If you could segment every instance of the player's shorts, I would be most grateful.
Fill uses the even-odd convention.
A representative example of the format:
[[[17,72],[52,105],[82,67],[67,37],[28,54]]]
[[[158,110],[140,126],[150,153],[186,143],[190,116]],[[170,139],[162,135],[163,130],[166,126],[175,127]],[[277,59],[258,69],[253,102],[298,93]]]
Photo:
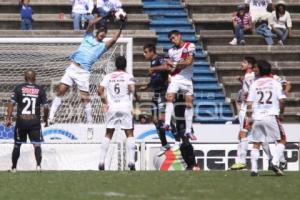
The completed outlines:
[[[71,86],[75,83],[80,91],[89,92],[89,84],[90,72],[87,71],[80,67],[75,65],[76,64],[71,63],[71,64],[66,70],[61,80],[61,83]]]
[[[119,127],[122,129],[133,129],[133,117],[131,112],[117,111],[108,111],[106,115],[106,128],[110,129],[114,129],[118,127]]]
[[[179,91],[183,93],[185,95],[193,95],[193,84],[192,80],[184,79],[179,80],[175,78],[172,77],[169,85],[167,91],[167,93],[178,93]]]
[[[152,115],[153,117],[157,117],[158,118],[160,114],[165,113],[166,105],[166,91],[162,91],[160,92],[155,92],[152,100],[153,103],[152,108]]]
[[[267,116],[260,120],[254,120],[254,122],[252,128],[252,132],[253,142],[257,142],[261,143],[268,142],[274,142],[283,139],[283,135],[284,137],[285,135],[280,122],[279,121],[276,116]]]
[[[34,143],[39,143],[43,142],[43,137],[40,123],[32,123],[18,120],[16,123],[15,129],[14,136],[15,143],[26,143],[27,141],[27,136],[28,136],[31,142]]]

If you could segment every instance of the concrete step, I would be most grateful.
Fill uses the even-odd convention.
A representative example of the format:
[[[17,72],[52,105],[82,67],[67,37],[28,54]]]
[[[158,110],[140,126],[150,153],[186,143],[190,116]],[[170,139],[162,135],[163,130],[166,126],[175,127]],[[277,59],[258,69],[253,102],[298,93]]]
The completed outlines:
[[[197,31],[198,32],[204,29],[205,30],[231,30],[232,28],[232,14],[230,13],[227,13],[223,14],[193,14],[192,17],[194,23]],[[291,13],[291,15],[293,23],[293,29],[296,30],[300,30],[300,14],[298,13]]]
[[[296,45],[288,46],[275,46],[269,47],[265,45],[264,46],[254,45],[249,46],[245,45],[247,46],[208,46],[207,49],[208,53],[210,57],[210,61],[213,63],[220,61],[240,61],[242,60],[244,56],[253,56],[258,59],[263,59],[275,61],[299,61],[300,59],[300,46]]]
[[[56,37],[75,37],[73,38],[83,37],[83,36],[85,32],[84,30],[80,31],[66,30],[34,30],[30,31],[14,30],[0,30],[0,37],[47,37],[51,38]],[[142,46],[146,43],[144,42],[146,41],[150,43],[156,43],[157,37],[156,33],[154,31],[148,30],[123,30],[121,37],[129,37],[133,38],[133,44],[136,45]],[[112,37],[117,30],[108,30],[107,38],[108,37]]]
[[[185,1],[186,3],[185,4],[190,13],[194,14],[199,13],[228,13],[233,12],[236,8],[236,6],[244,2],[240,0],[216,0],[218,1],[212,0],[187,0]],[[291,12],[292,13],[300,12],[300,5],[298,0],[288,0],[286,1],[285,1],[287,5],[287,10]]]
[[[73,28],[73,21],[71,17],[71,15],[64,15],[65,18],[62,21],[59,17],[59,14],[36,14],[32,16],[34,20],[33,25],[33,29],[42,30],[58,30],[56,29],[65,30],[72,30]],[[146,14],[128,14],[128,22],[126,28],[127,29],[132,30],[149,29],[149,26],[150,20]],[[4,30],[15,29],[20,29],[20,18],[19,14],[0,14],[0,29]],[[118,29],[120,25],[117,23],[113,22],[109,22],[108,25],[108,29]]]
[[[58,13],[62,12],[66,14],[71,12],[72,8],[71,3],[69,0],[50,0],[52,1],[46,0],[31,0],[30,3],[35,14],[36,13]],[[128,13],[142,13],[143,11],[143,4],[141,0],[121,0],[124,10]],[[18,1],[17,0],[11,1],[13,0],[0,0],[0,13],[19,13]]]
[[[198,36],[201,40],[205,46],[212,45],[227,45],[231,41],[234,36],[232,31],[230,30],[202,30]],[[265,45],[266,43],[263,37],[254,33],[251,35],[246,35],[245,39],[246,41],[246,45]],[[295,45],[300,44],[300,30],[294,30],[293,32],[293,36],[286,40],[285,45]],[[274,45],[278,45],[276,44],[278,40],[279,39],[275,38],[274,37]]]
[[[272,66],[272,69],[273,73],[274,73],[281,76],[292,76],[298,74],[300,74],[300,62],[292,62],[286,61],[288,62],[271,62]],[[217,62],[216,61],[215,66],[217,72],[220,77],[225,76],[238,76],[242,74],[240,64],[241,66],[241,62]]]

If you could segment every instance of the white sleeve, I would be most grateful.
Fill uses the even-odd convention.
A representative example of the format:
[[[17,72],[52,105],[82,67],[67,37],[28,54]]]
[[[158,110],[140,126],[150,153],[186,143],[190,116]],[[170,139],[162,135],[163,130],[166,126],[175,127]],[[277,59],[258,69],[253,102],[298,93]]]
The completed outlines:
[[[276,82],[276,87],[275,87],[277,99],[285,99],[286,97],[286,95],[285,95],[282,87],[280,83],[278,82]]]
[[[129,74],[128,79],[128,85],[134,85],[135,83],[135,81],[133,75]]]
[[[292,28],[292,22],[291,17],[289,12],[286,12],[287,22],[286,23],[288,28]]]
[[[108,86],[108,75],[106,75],[101,82],[100,85],[101,86],[105,88],[109,87]]]
[[[251,0],[245,0],[245,4],[250,4]]]
[[[196,52],[196,47],[194,43],[190,43],[188,47],[188,51],[190,56],[194,56]]]
[[[250,87],[249,94],[247,98],[247,102],[254,102],[255,100],[255,94],[256,96],[255,91],[255,86],[254,85],[256,84],[252,84]]]

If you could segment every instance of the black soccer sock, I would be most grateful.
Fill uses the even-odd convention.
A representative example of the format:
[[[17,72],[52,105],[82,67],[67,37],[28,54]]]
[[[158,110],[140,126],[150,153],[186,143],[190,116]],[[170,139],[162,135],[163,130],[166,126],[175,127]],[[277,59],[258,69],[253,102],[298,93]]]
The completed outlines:
[[[158,132],[158,133],[162,146],[166,146],[168,144],[167,141],[165,131],[163,127],[164,123],[164,122],[160,120],[159,122],[158,120],[158,123],[156,127]]]
[[[181,143],[180,149],[182,156],[184,160],[187,164],[187,168],[189,169],[193,169],[191,168],[196,164],[194,152],[193,146],[189,143],[183,143],[182,145]]]
[[[41,146],[36,146],[34,147],[36,162],[38,167],[39,166],[41,165],[42,157],[42,151]]]
[[[12,156],[12,169],[15,169],[17,167],[17,163],[20,155],[20,150],[21,144],[15,144],[13,149]]]

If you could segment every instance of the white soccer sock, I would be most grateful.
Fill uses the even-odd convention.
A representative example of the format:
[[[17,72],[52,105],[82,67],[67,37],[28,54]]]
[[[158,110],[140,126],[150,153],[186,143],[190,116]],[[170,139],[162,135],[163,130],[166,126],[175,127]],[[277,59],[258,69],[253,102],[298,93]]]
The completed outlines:
[[[283,155],[283,154],[285,147],[283,144],[279,143],[278,143],[275,148],[274,155],[272,160],[272,164],[278,166],[279,164],[280,159]]]
[[[259,156],[259,150],[254,148],[253,148],[251,152],[251,171],[253,172],[257,172],[258,170],[258,164],[257,164]]]
[[[270,151],[269,144],[267,142],[263,142],[265,143],[262,143],[262,147],[264,151],[268,157],[268,160],[271,160],[272,159],[272,155]]]
[[[240,142],[240,150],[239,161],[244,164],[246,164],[246,159],[248,147],[248,139],[246,138],[242,138]]]
[[[165,120],[165,124],[170,126],[172,114],[174,109],[174,104],[171,102],[167,102],[166,105]]]
[[[53,100],[52,103],[49,115],[49,119],[52,120],[53,120],[56,112],[58,108],[61,104],[62,100],[61,97],[56,96]]]
[[[284,154],[285,146],[284,144],[284,148],[281,155],[279,159],[280,162],[286,162],[286,160]],[[282,143],[281,145],[283,145]]]
[[[127,163],[133,163],[134,165],[135,161],[135,141],[134,137],[128,137],[127,139],[126,146],[127,144],[128,154],[128,160],[129,162]]]
[[[101,151],[100,156],[100,163],[105,163],[105,160],[109,146],[110,142],[110,139],[106,137],[104,137],[104,139],[102,141],[101,148],[100,146]]]
[[[193,113],[194,115],[193,111],[193,107],[191,108],[186,107],[185,112],[185,117],[186,127],[186,131],[184,132],[189,133],[191,133],[192,132],[191,128],[192,129]]]
[[[84,110],[86,115],[87,121],[87,123],[93,123],[92,111],[92,107],[90,102],[85,105],[85,109]]]

